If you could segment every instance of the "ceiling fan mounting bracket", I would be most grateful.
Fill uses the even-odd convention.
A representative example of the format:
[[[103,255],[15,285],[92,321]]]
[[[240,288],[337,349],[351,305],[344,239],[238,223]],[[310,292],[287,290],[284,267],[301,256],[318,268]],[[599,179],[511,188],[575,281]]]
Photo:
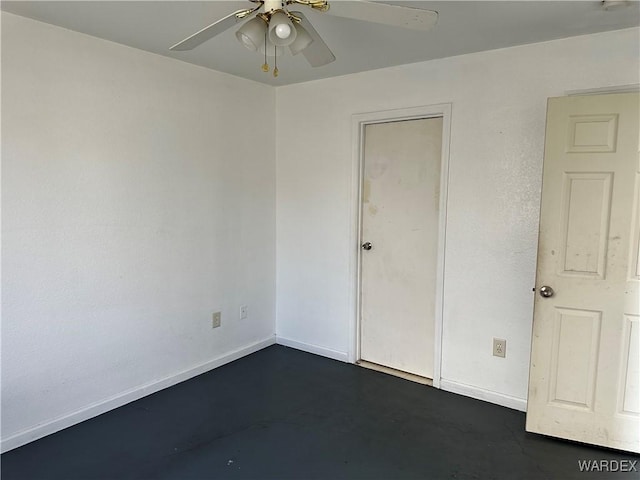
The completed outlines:
[[[265,9],[265,13],[268,13],[279,10],[286,10],[284,6],[295,4],[307,6],[313,9],[324,12],[328,11],[330,7],[328,0],[249,0],[250,2],[260,4],[258,8],[264,5]]]
[[[257,0],[253,3],[258,3],[260,4],[256,7],[251,9],[247,9],[236,12],[235,15],[238,19],[243,19],[247,17],[249,15],[255,12],[262,7],[263,2],[261,1],[263,0]],[[250,0],[253,1],[255,0]]]
[[[261,12],[256,15],[256,17],[262,19],[267,25],[269,22],[270,16],[266,13]]]
[[[292,12],[286,11],[287,15],[288,15],[292,22],[299,24],[302,23],[302,19],[298,16],[295,14],[300,12]]]
[[[304,5],[316,10],[320,11],[325,12],[329,10],[330,6],[327,0],[286,0],[287,5],[294,4]]]

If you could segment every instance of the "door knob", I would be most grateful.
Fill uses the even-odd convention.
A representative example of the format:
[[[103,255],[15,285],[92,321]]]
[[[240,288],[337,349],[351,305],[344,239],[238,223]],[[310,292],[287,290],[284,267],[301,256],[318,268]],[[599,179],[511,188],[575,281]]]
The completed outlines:
[[[366,242],[361,245],[361,246],[363,250],[367,250],[367,251],[372,249],[372,243],[370,242]]]
[[[548,286],[545,285],[540,288],[540,295],[545,298],[552,297],[554,294],[555,293],[552,287]]]

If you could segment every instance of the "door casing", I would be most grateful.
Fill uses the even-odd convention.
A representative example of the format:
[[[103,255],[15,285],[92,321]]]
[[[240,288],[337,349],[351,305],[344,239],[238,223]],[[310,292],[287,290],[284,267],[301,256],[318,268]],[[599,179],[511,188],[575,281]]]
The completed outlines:
[[[442,117],[442,145],[441,152],[438,247],[436,281],[433,386],[440,389],[442,349],[444,270],[446,243],[446,227],[449,171],[449,152],[452,104],[447,103],[434,105],[413,107],[356,114],[352,115],[352,158],[351,219],[350,243],[351,247],[350,262],[350,272],[352,280],[352,286],[349,297],[352,308],[348,356],[348,361],[354,363],[360,359],[361,297],[361,251],[360,246],[362,242],[362,189],[364,174],[364,132],[366,125],[380,123]]]

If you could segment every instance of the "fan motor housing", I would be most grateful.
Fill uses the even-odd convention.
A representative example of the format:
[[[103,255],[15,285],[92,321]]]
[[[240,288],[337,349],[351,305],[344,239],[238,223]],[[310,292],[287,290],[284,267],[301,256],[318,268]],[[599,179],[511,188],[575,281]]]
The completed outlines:
[[[264,10],[265,12],[269,12],[283,9],[284,7],[284,2],[281,0],[265,0],[264,3]]]

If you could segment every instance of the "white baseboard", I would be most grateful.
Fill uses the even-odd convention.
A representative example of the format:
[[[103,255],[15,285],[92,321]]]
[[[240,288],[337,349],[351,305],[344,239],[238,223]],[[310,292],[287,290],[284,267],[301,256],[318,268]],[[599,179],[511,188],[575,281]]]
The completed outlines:
[[[266,339],[251,344],[220,356],[212,360],[159,380],[129,390],[95,403],[86,407],[14,434],[2,440],[0,449],[3,453],[18,447],[104,413],[151,394],[226,364],[267,347],[276,343],[275,335]]]
[[[315,345],[297,341],[276,335],[276,343],[281,345],[286,346],[307,352],[319,355],[344,362],[348,362],[348,354],[345,352],[341,352]]]
[[[447,380],[441,378],[440,383],[440,389],[450,392],[489,402],[509,408],[521,411],[526,412],[527,408],[527,400],[487,390],[477,387]]]

